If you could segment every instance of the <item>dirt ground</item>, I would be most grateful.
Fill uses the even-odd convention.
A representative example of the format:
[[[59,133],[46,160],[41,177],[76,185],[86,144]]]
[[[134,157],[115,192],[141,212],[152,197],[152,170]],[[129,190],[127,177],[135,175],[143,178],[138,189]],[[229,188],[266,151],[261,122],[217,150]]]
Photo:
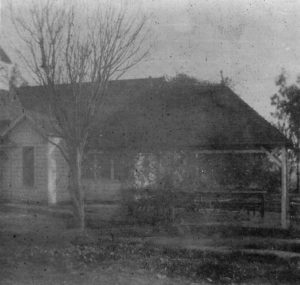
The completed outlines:
[[[292,265],[273,258],[257,258],[249,260],[246,256],[241,255],[200,253],[183,249],[178,247],[171,249],[149,246],[146,238],[138,236],[129,232],[118,234],[118,228],[112,228],[104,230],[89,230],[84,234],[80,234],[76,231],[67,228],[64,219],[39,214],[9,211],[0,210],[0,284],[124,284],[158,284],[194,284],[299,284],[300,274],[298,263]],[[167,245],[169,239],[165,237]]]
[[[135,263],[121,258],[114,259],[114,258],[103,256],[102,260],[88,260],[88,255],[82,255],[84,260],[79,255],[77,251],[82,250],[70,243],[74,234],[71,230],[67,230],[63,222],[59,219],[41,215],[34,214],[14,213],[0,213],[0,284],[6,285],[13,284],[101,284],[130,284],[134,285],[153,284],[157,285],[164,284],[190,284],[190,282],[180,278],[170,278],[161,274],[137,267]],[[112,256],[115,252],[111,251]]]

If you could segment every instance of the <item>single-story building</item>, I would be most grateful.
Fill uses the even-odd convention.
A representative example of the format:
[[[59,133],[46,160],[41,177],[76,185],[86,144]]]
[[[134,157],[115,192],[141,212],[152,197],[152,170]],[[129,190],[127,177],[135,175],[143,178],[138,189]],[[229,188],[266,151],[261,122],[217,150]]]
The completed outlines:
[[[282,194],[282,225],[287,227],[287,214],[288,208],[286,152],[289,142],[279,131],[257,113],[229,88],[222,84],[196,83],[180,76],[177,80],[168,82],[165,78],[153,78],[111,81],[102,109],[98,113],[92,133],[88,141],[83,172],[83,177],[86,200],[115,201],[122,198],[122,189],[130,187],[142,188],[152,186],[168,179],[176,186],[186,188],[190,191],[217,191],[224,186],[224,176],[215,174],[222,171],[221,165],[227,164],[230,168],[233,164],[227,162],[239,155],[241,162],[256,154],[273,156],[273,150],[281,149],[282,177],[280,190]],[[0,193],[3,199],[43,202],[51,204],[69,200],[69,194],[67,190],[68,176],[68,167],[58,149],[47,140],[48,131],[45,116],[45,107],[40,95],[43,90],[42,86],[28,86],[19,88],[15,92],[1,92],[3,107],[13,111],[0,121],[1,183]],[[233,177],[232,173],[239,173],[236,180],[232,179],[228,183],[228,188],[236,186],[239,175],[248,176],[237,167],[226,177]],[[222,157],[222,163],[217,159],[212,167],[206,157],[218,157]],[[67,94],[69,86],[61,84],[61,94]],[[253,187],[253,181],[246,181],[243,187]],[[279,164],[277,157],[272,158]]]

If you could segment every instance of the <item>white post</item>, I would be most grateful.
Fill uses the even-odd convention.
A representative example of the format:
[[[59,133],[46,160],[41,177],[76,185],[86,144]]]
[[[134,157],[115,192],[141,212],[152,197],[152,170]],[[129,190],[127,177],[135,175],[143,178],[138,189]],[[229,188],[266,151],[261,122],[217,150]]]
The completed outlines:
[[[281,224],[282,228],[287,229],[289,225],[289,216],[288,218],[289,212],[289,201],[288,192],[287,173],[287,152],[286,147],[283,147],[281,153],[282,166],[281,169]]]
[[[57,170],[55,154],[56,146],[53,144],[49,142],[48,145],[47,161],[48,163],[48,203],[51,204],[56,204],[57,200],[57,195],[56,190],[57,192],[56,186],[57,174]],[[60,143],[60,138],[51,138],[51,142],[52,141],[56,144]]]

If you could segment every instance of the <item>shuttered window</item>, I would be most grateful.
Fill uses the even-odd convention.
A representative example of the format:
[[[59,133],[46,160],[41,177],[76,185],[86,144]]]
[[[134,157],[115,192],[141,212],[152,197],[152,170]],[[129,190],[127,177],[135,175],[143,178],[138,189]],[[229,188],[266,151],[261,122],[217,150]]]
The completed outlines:
[[[34,147],[23,147],[23,185],[26,186],[34,186]]]

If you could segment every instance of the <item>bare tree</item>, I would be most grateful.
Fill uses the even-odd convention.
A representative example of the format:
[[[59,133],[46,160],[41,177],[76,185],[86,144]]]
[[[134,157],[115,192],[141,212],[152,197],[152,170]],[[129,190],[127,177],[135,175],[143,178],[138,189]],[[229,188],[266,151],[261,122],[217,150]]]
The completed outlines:
[[[90,14],[86,18],[81,10],[79,13],[77,6],[58,6],[57,2],[48,0],[45,4],[31,5],[28,16],[24,17],[11,8],[13,23],[20,38],[25,44],[27,54],[22,49],[19,54],[33,75],[36,82],[44,87],[43,100],[47,106],[48,117],[51,118],[51,137],[59,138],[64,143],[57,143],[57,139],[48,138],[50,142],[56,145],[67,162],[70,172],[69,188],[73,204],[74,215],[81,229],[85,228],[84,197],[81,179],[81,169],[84,150],[96,115],[107,93],[107,88],[109,80],[118,78],[144,58],[148,52],[143,47],[146,34],[144,17],[130,16],[127,5],[116,7],[112,4],[99,6]],[[67,84],[68,88],[67,94],[62,94],[58,84]]]

